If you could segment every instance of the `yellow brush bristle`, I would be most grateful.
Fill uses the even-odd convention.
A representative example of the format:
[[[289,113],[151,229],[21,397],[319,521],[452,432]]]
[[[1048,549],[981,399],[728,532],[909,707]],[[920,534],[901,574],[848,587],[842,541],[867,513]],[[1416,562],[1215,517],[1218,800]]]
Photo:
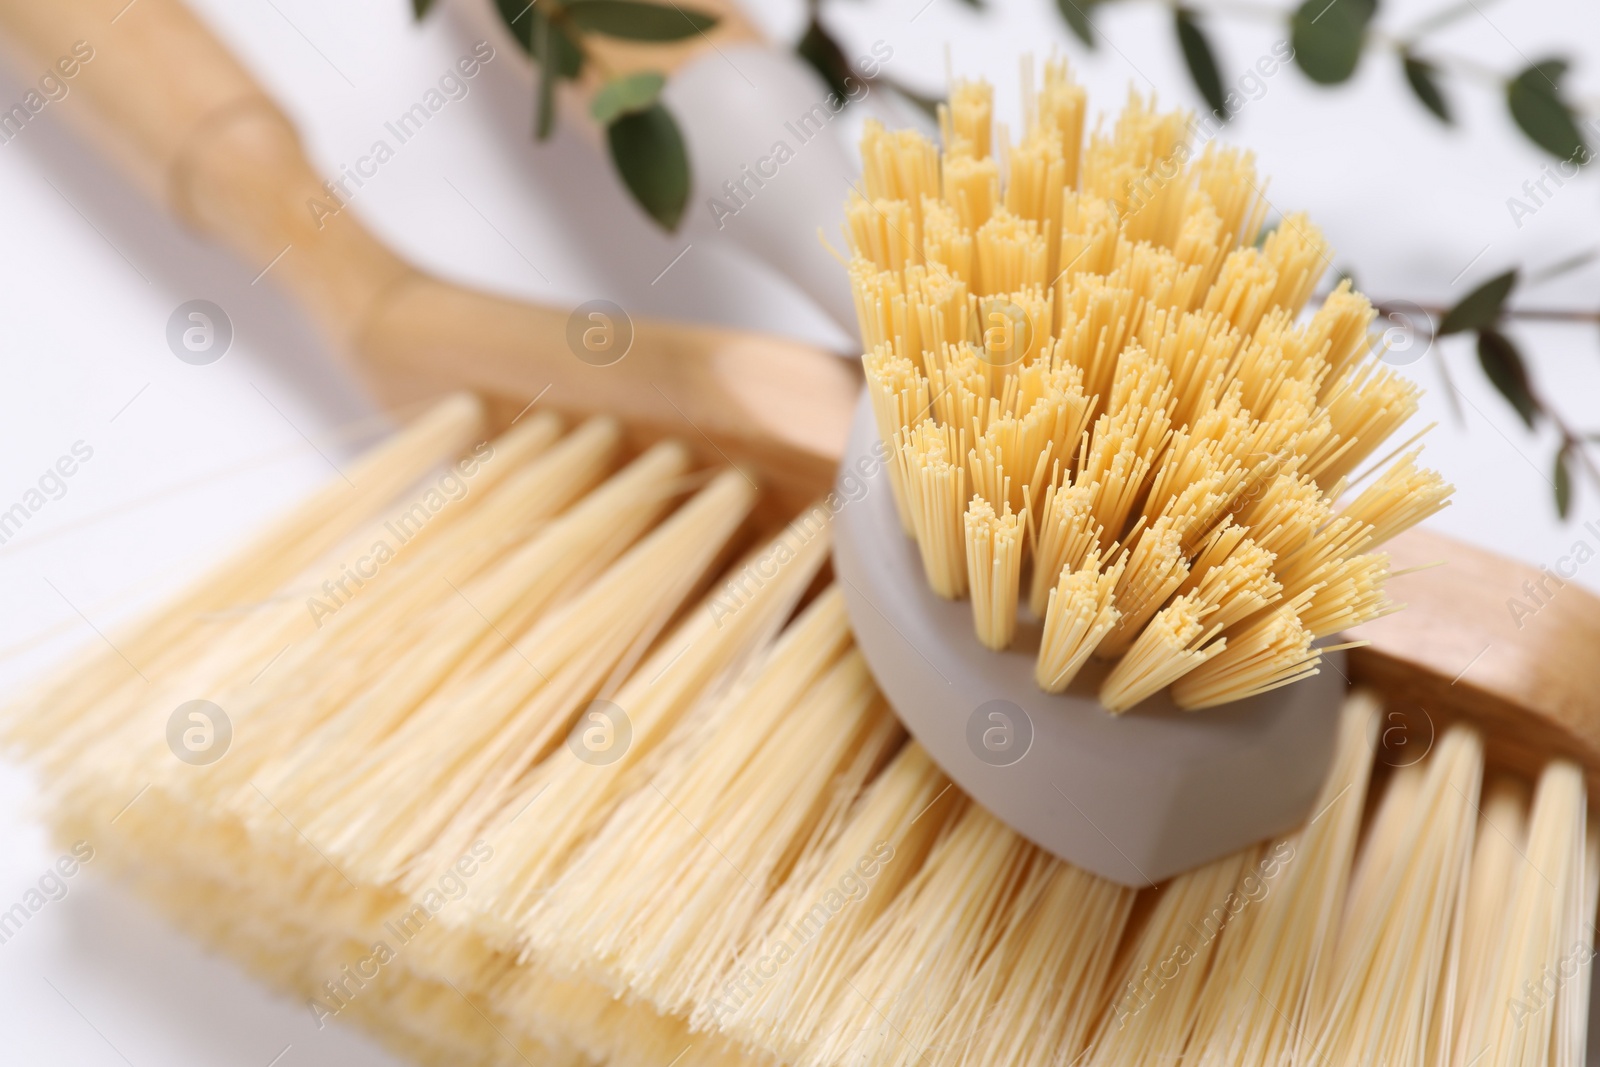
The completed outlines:
[[[1417,410],[1417,388],[1378,362],[1365,341],[1372,306],[1344,282],[1314,310],[1306,307],[1329,261],[1326,240],[1304,215],[1288,215],[1255,247],[1267,206],[1250,154],[1210,145],[1197,154],[1187,143],[1186,119],[1134,94],[1116,121],[1084,138],[1084,97],[1057,62],[1046,66],[1043,90],[1025,86],[1023,136],[999,147],[1009,169],[1004,190],[993,151],[992,91],[985,82],[958,82],[940,116],[944,152],[916,134],[870,126],[862,144],[873,202],[851,201],[849,234],[868,385],[881,438],[898,456],[891,479],[906,531],[918,541],[929,582],[942,597],[972,596],[979,641],[1004,648],[1016,631],[1011,605],[1021,603],[1071,646],[1094,635],[1096,658],[1141,657],[1114,670],[1113,711],[1165,687],[1186,708],[1230,702],[1316,672],[1320,639],[1395,609],[1383,590],[1388,568],[1370,550],[1446,505],[1451,488],[1408,453],[1340,511],[1346,479]],[[1051,600],[1064,570],[1078,568],[1089,549],[1114,550],[1126,561],[1109,606],[1080,583]],[[1009,511],[1033,534],[1002,562],[991,532]],[[1059,645],[1035,674],[1059,689],[1062,668],[1082,660]],[[1178,604],[1203,578],[1213,583],[1203,599]],[[1226,527],[1240,531],[1221,551],[1214,535]],[[1074,624],[1050,612],[1085,612]],[[892,240],[884,220],[904,222]],[[1203,575],[1192,572],[1209,544]]]
[[[1575,1067],[1583,1056],[1600,854],[1581,768],[1557,759],[1523,785],[1490,777],[1476,728],[1442,723],[1409,766],[1383,769],[1378,699],[1358,690],[1338,710],[1328,774],[1302,826],[1154,886],[1118,886],[1050,855],[966,796],[900,727],[866,669],[837,587],[815,588],[830,552],[831,507],[821,502],[765,536],[743,526],[759,495],[740,472],[700,470],[678,442],[630,453],[622,426],[600,417],[571,430],[537,412],[476,449],[481,406],[456,396],[426,414],[130,634],[96,650],[6,713],[6,737],[39,765],[57,837],[93,841],[95,861],[328,1024],[355,1022],[422,1064],[545,1067],[1277,1067],[1364,1063]],[[1448,490],[1407,452],[1350,502],[1338,499],[1414,395],[1363,355],[1367,304],[1343,287],[1302,327],[1288,314],[1315,268],[1305,233],[1251,249],[1264,209],[1247,155],[1213,148],[1163,180],[1182,128],[1141,103],[1083,148],[1084,96],[1053,63],[1026,108],[1036,188],[992,211],[1077,233],[1093,269],[985,304],[980,277],[956,279],[935,261],[854,270],[882,325],[867,361],[874,415],[892,448],[896,498],[934,586],[971,597],[984,640],[1003,645],[1023,590],[1044,628],[1035,681],[1057,693],[1099,652],[1106,705],[1122,709],[1163,685],[1196,708],[1285,684],[1316,667],[1315,640],[1389,609],[1385,539],[1444,503]],[[868,131],[867,193],[935,215],[940,159],[924,140],[877,130]],[[475,472],[377,572],[321,609],[322,584],[471,457]],[[218,763],[190,764],[163,732],[173,706],[203,693],[220,703],[236,730]],[[966,163],[992,162],[987,91],[965,85],[945,118]],[[1031,333],[1013,367],[981,336],[990,310]],[[1177,244],[1140,248],[1123,218],[1140,198],[1140,231]],[[1214,279],[1230,287],[1214,313],[1201,309]],[[605,705],[622,713],[592,748]],[[1093,777],[1053,783],[1067,801]]]
[[[117,726],[81,748],[50,781],[57,834],[94,841],[96,867],[117,871],[184,925],[300,999],[319,1022],[357,1022],[422,1063],[748,1067],[1102,1065],[1435,1062],[1465,1066],[1486,1046],[1506,1053],[1493,1062],[1574,1065],[1588,989],[1571,955],[1588,945],[1600,863],[1580,772],[1560,762],[1545,769],[1535,796],[1492,785],[1478,815],[1482,743],[1456,726],[1416,766],[1392,774],[1371,823],[1364,821],[1379,713],[1359,694],[1341,712],[1330,774],[1305,826],[1157,886],[1130,890],[1053,858],[973,803],[900,728],[867,673],[835,588],[799,606],[828,557],[830,509],[818,504],[701,585],[754,494],[738,473],[694,474],[682,447],[665,443],[624,464],[619,426],[596,419],[560,437],[555,420],[533,415],[494,443],[483,477],[320,627],[305,612],[306,583],[367,536],[384,500],[300,511],[287,542],[324,546],[275,589],[235,588],[267,606],[208,602],[207,656],[162,656],[149,675],[166,706],[152,708],[143,684],[88,704],[60,699],[78,688],[70,675],[41,697],[76,737],[92,722]],[[1175,588],[1105,679],[1106,703],[1120,707],[1199,660],[1176,685],[1232,688],[1282,683],[1280,645],[1305,653],[1304,619],[1332,620],[1371,591],[1382,553],[1357,554],[1292,598],[1275,600],[1270,554],[1238,523],[1219,523],[1187,556],[1125,553],[1090,526],[1092,487],[1059,486],[1040,503],[1073,561],[1049,590],[1038,684],[1057,690],[1117,626],[1116,590]],[[215,695],[238,729],[224,760],[204,767],[173,759],[154,715],[195,690]],[[415,460],[446,442],[412,432],[360,469],[406,499]],[[1028,521],[973,507],[990,575],[1004,571]],[[627,716],[621,751],[590,748],[596,695]],[[1150,525],[1149,545],[1177,543],[1176,507]],[[1368,523],[1345,520],[1329,544],[1371,540]]]

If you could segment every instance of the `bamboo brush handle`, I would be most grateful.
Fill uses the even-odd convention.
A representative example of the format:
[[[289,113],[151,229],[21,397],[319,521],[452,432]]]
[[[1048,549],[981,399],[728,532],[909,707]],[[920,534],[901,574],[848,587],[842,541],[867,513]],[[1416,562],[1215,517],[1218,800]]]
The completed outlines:
[[[70,96],[55,106],[83,126],[148,193],[194,228],[227,244],[255,271],[271,265],[270,276],[298,298],[341,350],[353,356],[386,399],[396,402],[465,386],[526,401],[549,387],[543,402],[577,411],[611,411],[643,439],[670,434],[686,438],[714,459],[733,455],[766,474],[781,490],[826,484],[859,382],[858,370],[793,341],[709,327],[636,320],[633,347],[615,366],[595,367],[580,360],[567,343],[568,311],[473,292],[423,274],[384,246],[347,209],[318,222],[307,202],[329,198],[288,119],[214,35],[179,0],[0,0],[0,30],[23,55],[22,75],[31,82],[82,40],[95,50],[70,81]],[[612,44],[602,57],[611,70],[639,63],[637,46]],[[728,17],[711,35],[729,40],[751,35],[740,20]],[[658,52],[661,61],[681,64],[703,40]],[[778,507],[799,503],[784,491]]]
[[[638,320],[630,353],[614,366],[596,367],[579,360],[566,343],[568,313],[469,290],[425,276],[390,251],[344,210],[319,229],[305,202],[326,195],[289,122],[238,63],[177,0],[0,0],[0,29],[28,55],[28,80],[85,40],[95,55],[75,76],[64,109],[87,126],[140,184],[194,227],[231,245],[250,264],[272,269],[392,401],[411,399],[467,386],[496,402],[502,425],[537,395],[556,408],[614,413],[643,438],[672,434],[700,448],[707,459],[734,461],[762,475],[774,513],[790,514],[829,486],[859,387],[859,372],[842,360],[784,339],[708,327]],[[1414,530],[1391,545],[1398,567],[1445,561],[1451,565],[1400,578],[1393,588],[1411,607],[1358,632],[1373,643],[1351,655],[1353,681],[1375,683],[1391,701],[1419,705],[1437,728],[1458,717],[1484,728],[1492,762],[1526,774],[1558,755],[1584,764],[1593,796],[1600,793],[1600,601],[1573,585],[1553,591],[1533,615],[1513,618],[1508,599],[1532,603],[1523,586],[1553,588],[1539,572],[1434,534]]]

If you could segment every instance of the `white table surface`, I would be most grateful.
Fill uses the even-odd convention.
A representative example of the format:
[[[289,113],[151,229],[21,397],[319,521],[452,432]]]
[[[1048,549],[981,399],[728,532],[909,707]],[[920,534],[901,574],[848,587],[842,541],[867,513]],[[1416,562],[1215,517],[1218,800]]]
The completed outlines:
[[[0,150],[0,443],[0,508],[9,507],[78,440],[94,455],[0,554],[0,680],[9,692],[95,635],[117,626],[331,474],[325,458],[349,455],[348,428],[374,411],[362,390],[257,264],[241,264],[177,227],[77,140],[61,117],[77,103],[69,95]],[[707,229],[695,204],[686,236],[661,235],[634,209],[588,141],[569,127],[544,147],[531,144],[531,78],[526,60],[500,35],[497,60],[362,190],[352,209],[404,254],[459,280],[564,306],[603,296],[633,311],[781,331],[841,347],[846,339],[802,298]],[[1396,62],[1367,60],[1351,88],[1319,92],[1294,69],[1277,73],[1222,136],[1257,149],[1277,207],[1309,210],[1370,294],[1447,303],[1515,261],[1539,268],[1600,243],[1600,183],[1584,175],[1517,228],[1504,204],[1546,161],[1511,128],[1497,93],[1476,83],[1451,87],[1461,123],[1444,130],[1407,96]],[[318,1032],[306,1007],[272,995],[233,967],[173,933],[140,904],[93,875],[93,867],[0,950],[0,1029],[6,1062],[87,1065],[302,1065],[394,1063],[363,1036],[336,1026]],[[197,7],[298,121],[312,156],[327,170],[363,154],[376,134],[486,32],[488,0],[450,0],[422,27],[412,25],[407,0],[196,0]],[[948,46],[956,71],[996,80],[1000,116],[1017,126],[1016,51],[1064,47],[1099,107],[1117,106],[1130,85],[1194,107],[1163,6],[1122,4],[1095,16],[1113,44],[1090,55],[1064,31],[1049,0],[992,1],[983,15],[947,0],[862,0],[829,5],[827,15],[853,54],[882,38],[895,49],[888,73],[928,92],[942,87]],[[1600,544],[1580,523],[1600,519],[1600,491],[1580,483],[1573,522],[1555,519],[1548,480],[1553,437],[1528,433],[1477,373],[1469,340],[1441,343],[1461,391],[1466,425],[1456,423],[1429,360],[1409,367],[1429,388],[1423,417],[1438,421],[1427,457],[1459,487],[1455,504],[1431,525],[1534,565],[1552,564],[1579,540]],[[1575,58],[1574,95],[1600,97],[1600,26],[1589,3],[1493,3],[1438,37],[1438,46],[1504,71],[1558,52]],[[1600,427],[1600,340],[1594,327],[1517,327],[1543,387],[1578,424]],[[0,765],[0,908],[18,899],[55,858],[29,811],[32,789],[23,772]],[[215,301],[231,316],[236,338],[222,361],[197,368],[174,359],[163,336],[172,309],[195,297]],[[1212,30],[1230,82],[1283,35],[1269,26],[1231,19]],[[1595,305],[1599,266],[1525,296],[1537,305]],[[793,38],[801,6],[784,0],[756,13],[770,31]],[[1444,2],[1386,5],[1382,25],[1399,30]],[[8,107],[37,75],[8,66],[0,75],[0,100]],[[1575,580],[1600,592],[1600,563],[1591,562]],[[658,282],[651,282],[690,242],[693,249]]]

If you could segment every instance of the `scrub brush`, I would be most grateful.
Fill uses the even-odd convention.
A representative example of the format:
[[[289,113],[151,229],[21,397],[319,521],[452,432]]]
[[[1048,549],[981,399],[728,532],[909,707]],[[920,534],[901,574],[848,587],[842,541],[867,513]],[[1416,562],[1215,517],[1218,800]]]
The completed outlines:
[[[353,510],[305,506],[276,527],[294,542],[329,545],[290,577],[236,591],[263,600],[208,614],[206,645],[233,655],[139,663],[148,677],[108,697],[73,691],[77,676],[134,672],[103,644],[5,722],[11,743],[41,761],[56,834],[93,843],[97,867],[126,880],[179,923],[295,997],[318,1026],[355,1023],[419,1062],[553,1065],[1068,1065],[1404,1063],[1576,1065],[1583,1046],[1600,840],[1588,821],[1583,771],[1559,758],[1518,780],[1491,769],[1477,728],[1443,724],[1421,759],[1379,740],[1390,711],[1365,692],[1335,708],[1331,768],[1304,823],[1149,888],[1129,888],[1058,859],[1009,828],[950,781],[890,712],[854,644],[839,589],[818,584],[833,530],[825,500],[765,534],[741,526],[756,494],[738,472],[698,468],[671,442],[632,455],[605,419],[572,427],[535,411],[502,436],[440,459],[473,466],[470,487],[320,627],[308,621],[322,580],[439,480],[436,468],[374,511],[342,480],[325,497]],[[231,739],[215,760],[175,759],[162,720],[177,695],[203,694],[232,721]],[[392,485],[438,415],[474,411],[456,398],[357,469]],[[307,623],[279,655],[286,603]],[[147,625],[182,629],[183,600]],[[218,566],[214,578],[241,573],[242,556]],[[1600,611],[1581,593],[1567,610]]]
[[[1586,820],[1585,778],[1600,761],[1585,648],[1600,638],[1600,604],[1573,589],[1517,630],[1498,622],[1499,593],[1532,572],[1434,537],[1396,537],[1395,554],[1451,556],[1463,578],[1413,577],[1407,629],[1370,624],[1374,645],[1349,651],[1351,675],[1381,681],[1387,708],[1360,694],[1327,713],[1329,768],[1301,824],[1150,888],[1134,889],[1062,861],[1011,829],[943,775],[923,745],[905,739],[862,668],[839,588],[810,591],[835,525],[878,499],[849,473],[819,504],[841,443],[849,380],[827,356],[774,340],[644,322],[625,361],[582,368],[557,343],[562,317],[410,275],[345,213],[324,234],[301,232],[281,271],[394,397],[470,380],[491,393],[488,409],[457,397],[399,440],[398,465],[361,463],[354,488],[341,482],[166,610],[85,655],[6,721],[16,747],[39,758],[56,833],[95,842],[96,856],[183,924],[298,998],[320,1026],[353,1021],[425,1063],[1121,1063],[1171,1060],[1256,1064],[1341,1060],[1575,1064],[1583,1046],[1597,850]],[[130,120],[109,126],[195,222],[270,258],[313,181],[282,117],[172,0],[142,0],[117,25],[139,32],[81,77],[84,102]],[[489,479],[434,514],[420,537],[326,615],[307,602],[373,548],[368,536],[440,483],[439,461]],[[118,14],[78,1],[45,7],[0,3],[4,24],[43,53]],[[215,761],[165,738],[177,697],[238,709],[239,728]],[[615,594],[634,590],[645,557],[671,577],[608,646]],[[1429,709],[1420,760],[1385,743],[1419,698]],[[323,799],[376,833],[300,831]],[[568,431],[546,408],[615,413]],[[658,879],[659,900],[627,885],[636,858]],[[480,416],[511,433],[468,449]],[[319,798],[322,769],[362,768]],[[1180,719],[1227,729],[1228,707]],[[727,455],[772,492],[746,492]],[[559,640],[569,626],[600,635],[595,646]],[[425,817],[415,832],[390,816],[395,805]],[[726,512],[749,508],[755,529],[731,529]],[[1059,778],[1081,801],[1092,778]],[[687,435],[652,450],[669,424]]]
[[[949,773],[1003,818],[1058,855],[1129,884],[1146,884],[1236,849],[1304,819],[1326,768],[1341,679],[1316,675],[1346,647],[1336,635],[1393,611],[1385,542],[1446,506],[1451,487],[1419,463],[1414,438],[1385,456],[1378,452],[1417,409],[1418,389],[1370,351],[1371,305],[1344,280],[1312,310],[1307,304],[1330,261],[1326,240],[1304,215],[1289,214],[1264,233],[1268,203],[1248,152],[1190,141],[1193,118],[1133,95],[1119,117],[1085,137],[1086,94],[1052,61],[1039,88],[1024,87],[1025,135],[993,155],[992,90],[985,82],[957,82],[940,114],[944,145],[870,123],[863,139],[864,182],[847,207],[851,275],[862,333],[867,399],[847,456],[876,488],[842,520],[838,568],[862,648],[896,710]]]

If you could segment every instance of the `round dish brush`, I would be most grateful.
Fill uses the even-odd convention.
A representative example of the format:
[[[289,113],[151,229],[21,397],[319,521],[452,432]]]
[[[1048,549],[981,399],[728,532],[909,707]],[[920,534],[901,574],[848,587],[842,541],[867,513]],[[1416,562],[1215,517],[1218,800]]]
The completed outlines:
[[[869,125],[863,140],[864,186],[847,207],[851,278],[861,326],[866,389],[844,468],[860,500],[842,512],[836,563],[862,649],[895,709],[952,778],[1017,829],[1063,858],[1127,885],[1153,882],[1286,829],[1304,818],[1328,768],[1342,683],[1335,634],[1393,611],[1383,542],[1444,507],[1452,490],[1405,445],[1379,460],[1375,453],[1416,410],[1418,390],[1370,351],[1371,304],[1343,281],[1312,310],[1306,305],[1330,261],[1324,236],[1300,214],[1262,230],[1269,205],[1248,152],[1190,142],[1190,117],[1132,97],[1117,121],[1084,139],[1085,93],[1051,62],[1039,90],[1025,85],[1025,136],[991,154],[992,89],[985,83],[958,83],[941,115],[943,152],[918,133]]]

